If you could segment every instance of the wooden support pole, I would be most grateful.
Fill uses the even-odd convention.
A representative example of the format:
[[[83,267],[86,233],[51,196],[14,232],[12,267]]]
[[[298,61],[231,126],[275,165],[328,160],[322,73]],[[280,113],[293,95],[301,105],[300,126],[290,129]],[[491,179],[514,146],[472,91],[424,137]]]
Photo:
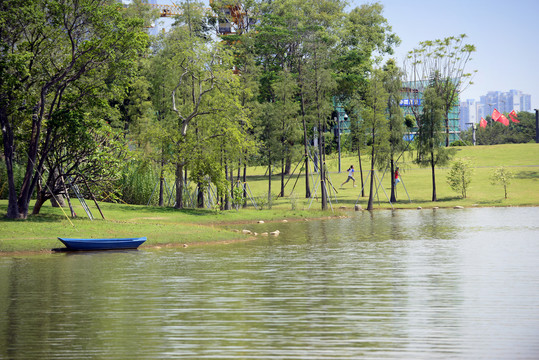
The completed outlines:
[[[105,218],[101,210],[95,197],[91,191],[87,182],[85,178],[83,176],[82,178],[83,180],[91,197],[100,213],[103,219],[105,219]]]
[[[65,181],[63,175],[60,175],[60,178],[62,182],[66,195],[71,214],[71,215],[74,219],[76,216],[76,214],[71,203],[70,199],[69,192],[65,183]]]

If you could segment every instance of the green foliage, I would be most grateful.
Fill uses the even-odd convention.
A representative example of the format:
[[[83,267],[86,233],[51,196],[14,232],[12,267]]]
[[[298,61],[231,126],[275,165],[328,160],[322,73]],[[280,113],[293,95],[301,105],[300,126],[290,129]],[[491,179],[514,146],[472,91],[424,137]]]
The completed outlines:
[[[399,42],[383,15],[383,6],[378,3],[363,5],[348,11],[344,1],[286,0],[242,3],[245,18],[254,20],[238,25],[237,33],[216,39],[210,30],[224,20],[221,7],[230,3],[216,0],[211,5],[216,15],[208,17],[203,4],[196,2],[181,3],[182,15],[175,18],[171,31],[150,39],[144,30],[159,14],[143,0],[133,0],[124,9],[112,1],[76,0],[3,0],[0,5],[0,117],[14,137],[2,137],[13,150],[15,178],[27,159],[75,177],[84,174],[93,189],[103,197],[145,204],[161,172],[174,171],[179,180],[187,171],[190,180],[204,188],[212,182],[222,195],[231,191],[224,171],[254,158],[263,163],[294,163],[306,152],[317,130],[323,158],[334,149],[328,118],[334,109],[333,98],[342,99],[355,127],[353,133],[342,137],[342,146],[364,146],[366,123],[359,116],[366,103],[358,101],[352,107],[350,98],[365,99],[372,67]],[[402,115],[396,106],[398,91],[391,85],[392,100],[376,105],[376,137],[369,136],[369,145],[376,149],[378,166],[382,164],[388,136],[395,152],[402,146]],[[42,169],[35,169],[16,184],[35,184]],[[385,115],[389,116],[391,135],[384,134]],[[386,73],[397,74],[398,70],[393,63]],[[47,182],[58,186],[57,178],[51,177]],[[127,154],[126,143],[137,155]],[[123,178],[116,187],[119,173]],[[30,196],[20,195],[26,202]]]
[[[215,185],[218,193],[225,193],[230,184],[227,180],[223,170],[219,163],[215,159],[207,158],[198,158],[191,162],[190,171],[190,178],[194,183],[199,184],[202,191],[205,191],[212,182]]]
[[[369,151],[373,165],[384,166],[386,158],[382,155],[387,152],[389,148],[389,122],[386,114],[388,99],[388,93],[383,82],[383,74],[381,70],[375,70],[371,76],[368,88],[364,98],[361,102],[361,132],[365,133],[367,144],[371,151]],[[360,101],[357,97],[355,101]]]
[[[471,163],[468,159],[462,158],[454,161],[450,171],[447,177],[447,181],[453,191],[461,193],[463,199],[467,197],[467,191],[472,180],[473,170]]]
[[[120,87],[124,80],[129,78],[132,65],[146,49],[148,37],[144,32],[141,19],[128,16],[113,2],[88,0],[68,1],[53,0],[19,1],[8,1],[1,2],[0,59],[0,79],[1,127],[6,131],[3,140],[7,148],[16,149],[16,153],[7,154],[8,174],[12,174],[11,163],[18,157],[27,159],[29,163],[21,189],[11,189],[11,194],[18,194],[10,199],[9,218],[26,217],[31,196],[47,164],[50,170],[58,163],[59,143],[55,137],[60,135],[59,127],[54,124],[60,114],[72,112],[68,117],[74,120],[76,129],[80,125],[79,118],[74,112],[89,114],[91,119],[116,118],[117,114],[107,101],[121,94]],[[95,163],[95,152],[92,158],[77,162]],[[51,160],[52,152],[56,158]]]
[[[502,185],[504,189],[504,194],[506,200],[508,192],[507,189],[508,187],[511,183],[514,176],[513,172],[502,166],[501,166],[497,168],[491,173],[491,177],[490,177],[492,186],[493,185]]]
[[[439,82],[436,74],[423,94],[423,111],[420,116],[420,120],[417,139],[417,154],[416,163],[422,166],[430,166],[432,173],[432,201],[437,201],[435,170],[436,166],[442,166],[448,163],[451,158],[455,153],[455,149],[445,147],[444,144],[446,137],[443,130],[444,120],[444,99],[440,92],[438,87],[444,84]]]
[[[465,146],[470,146],[470,144],[465,141],[458,139],[460,140],[457,140],[451,143],[450,146],[456,147]]]
[[[121,202],[132,204],[147,205],[159,179],[159,173],[151,163],[147,161],[132,161],[127,163],[121,174],[121,178],[117,183],[117,189],[116,193],[120,196]],[[154,194],[151,204],[156,205],[159,197]]]
[[[5,162],[0,161],[0,199],[8,199],[8,184],[7,171]],[[13,168],[15,187],[20,188],[24,179],[24,170],[25,172],[24,166],[19,165],[18,163],[15,163]]]
[[[438,87],[444,85],[438,82],[437,77],[434,77],[424,93],[423,106],[423,112],[421,116],[418,133],[418,156],[417,160],[418,164],[425,166],[432,165],[446,165],[454,151],[446,148],[444,144],[445,140],[444,125],[444,100],[440,92]]]
[[[412,129],[413,127],[417,126],[416,121],[414,116],[410,114],[407,114],[405,117],[404,124],[408,130]]]
[[[240,187],[236,186],[233,191],[232,202],[233,205],[236,210],[239,210],[240,207],[246,203],[246,199],[243,196],[243,189]]]
[[[382,167],[385,165],[387,158],[386,154],[390,153],[390,145],[389,141],[390,135],[389,122],[386,114],[389,96],[384,83],[384,73],[380,70],[376,68],[371,75],[364,100],[361,104],[361,109],[360,114],[361,120],[360,131],[366,134],[367,146],[371,148],[369,152],[370,158],[370,167],[371,171],[370,178],[369,198],[367,210],[373,210],[374,192],[374,170],[375,166]],[[356,97],[355,101],[360,100]]]
[[[368,85],[368,75],[374,64],[380,60],[380,55],[393,54],[393,47],[398,46],[401,40],[392,31],[391,27],[383,16],[383,5],[379,3],[362,4],[362,5],[353,9],[345,15],[344,23],[339,31],[341,41],[337,47],[337,55],[333,65],[338,86],[337,95],[344,101],[351,98],[357,92],[363,93]]]
[[[403,114],[403,111],[399,105],[401,99],[402,83],[402,72],[397,66],[394,60],[390,58],[383,67],[382,79],[388,95],[387,102],[387,113],[389,132],[389,149],[388,158],[393,159],[401,152],[405,149],[406,145],[403,138],[405,133]]]

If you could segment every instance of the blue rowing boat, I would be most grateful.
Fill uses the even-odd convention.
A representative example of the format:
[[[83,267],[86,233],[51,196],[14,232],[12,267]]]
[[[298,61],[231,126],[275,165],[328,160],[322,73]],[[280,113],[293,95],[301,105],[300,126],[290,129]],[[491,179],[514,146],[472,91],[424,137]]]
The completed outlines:
[[[68,250],[113,250],[136,249],[148,239],[146,237],[130,238],[112,238],[94,239],[72,238],[57,238],[66,246]]]

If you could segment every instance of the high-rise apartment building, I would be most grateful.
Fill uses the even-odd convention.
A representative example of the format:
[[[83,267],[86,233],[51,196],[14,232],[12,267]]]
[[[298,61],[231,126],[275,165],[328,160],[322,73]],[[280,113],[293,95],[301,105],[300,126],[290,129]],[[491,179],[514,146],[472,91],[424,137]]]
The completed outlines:
[[[461,102],[460,109],[460,116],[459,125],[461,130],[465,130],[473,123],[477,123],[477,111],[476,104],[475,100],[469,99],[468,100]]]

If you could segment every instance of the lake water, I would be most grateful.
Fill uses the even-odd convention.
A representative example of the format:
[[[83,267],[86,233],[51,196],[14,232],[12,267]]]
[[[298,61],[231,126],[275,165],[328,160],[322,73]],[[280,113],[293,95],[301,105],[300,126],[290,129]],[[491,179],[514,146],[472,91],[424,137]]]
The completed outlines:
[[[22,256],[0,257],[0,359],[407,359],[539,359],[539,208],[480,208],[459,210],[415,210],[359,212],[345,219],[251,225],[244,228],[260,231],[280,229],[282,235],[244,243],[171,249]]]

